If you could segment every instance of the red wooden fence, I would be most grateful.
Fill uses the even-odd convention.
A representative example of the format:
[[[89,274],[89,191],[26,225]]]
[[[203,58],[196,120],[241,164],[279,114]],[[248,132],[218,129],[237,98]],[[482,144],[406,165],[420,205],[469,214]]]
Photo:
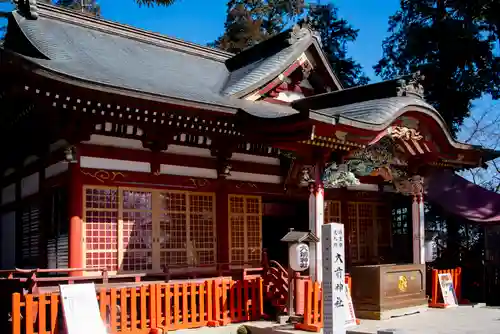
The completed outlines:
[[[260,319],[263,312],[263,291],[261,277],[237,281],[218,279],[197,282],[144,285],[140,287],[100,289],[97,295],[101,316],[109,328],[110,333],[120,333],[124,332],[135,334],[149,333],[153,329],[173,330],[195,328],[205,326],[216,326],[243,321]],[[12,334],[57,334],[63,326],[60,314],[60,299],[58,293],[33,295],[14,293],[12,297]]]
[[[439,285],[439,279],[438,275],[441,274],[450,273],[452,278],[456,296],[459,304],[461,300],[461,292],[462,272],[461,268],[459,267],[453,269],[441,269],[443,270],[433,269],[432,272],[432,277],[431,281],[432,287],[431,293],[432,293],[429,303],[429,307],[438,308],[444,308],[448,306],[443,302],[442,295]]]
[[[298,323],[294,326],[297,329],[314,332],[320,332],[323,327],[323,316],[322,289],[321,285],[317,282],[313,282],[309,280],[305,282],[304,313],[304,318],[302,323]],[[348,286],[351,292],[351,287],[352,281],[350,276],[346,275],[345,282]]]

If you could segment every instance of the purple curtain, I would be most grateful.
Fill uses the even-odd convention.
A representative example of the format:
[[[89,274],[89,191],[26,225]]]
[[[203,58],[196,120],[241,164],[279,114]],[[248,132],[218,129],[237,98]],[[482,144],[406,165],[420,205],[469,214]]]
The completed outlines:
[[[474,222],[483,223],[500,223],[500,194],[485,189],[472,183],[450,171],[438,171],[425,179],[426,187],[426,196],[430,201],[442,206],[446,210],[451,213],[456,214]]]

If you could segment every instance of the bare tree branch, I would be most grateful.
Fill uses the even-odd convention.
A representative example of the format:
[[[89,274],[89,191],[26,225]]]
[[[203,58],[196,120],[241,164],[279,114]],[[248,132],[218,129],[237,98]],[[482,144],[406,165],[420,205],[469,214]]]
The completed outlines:
[[[500,149],[500,104],[494,104],[481,110],[476,109],[471,117],[465,121],[461,133],[462,141],[467,143],[481,146],[492,149]],[[495,192],[500,192],[500,160],[498,159],[487,163],[488,168],[476,168],[464,171],[460,174],[467,179],[476,184]]]

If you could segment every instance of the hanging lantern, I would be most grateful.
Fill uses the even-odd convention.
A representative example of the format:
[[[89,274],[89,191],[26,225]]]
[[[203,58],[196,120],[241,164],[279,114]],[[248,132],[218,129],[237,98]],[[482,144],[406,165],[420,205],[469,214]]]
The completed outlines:
[[[290,245],[289,250],[289,261],[291,269],[295,271],[303,271],[309,269],[310,257],[310,253],[309,246],[304,243],[298,243]]]
[[[433,262],[437,257],[437,251],[436,242],[433,240],[428,240],[424,242],[425,252],[425,262]]]

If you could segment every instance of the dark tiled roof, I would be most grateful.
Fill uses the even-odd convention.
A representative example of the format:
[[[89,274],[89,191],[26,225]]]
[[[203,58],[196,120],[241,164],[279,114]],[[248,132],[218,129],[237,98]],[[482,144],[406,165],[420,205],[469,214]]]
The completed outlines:
[[[361,128],[382,129],[410,107],[434,118],[445,128],[444,123],[436,110],[422,99],[411,96],[398,97],[397,90],[401,88],[400,79],[313,96],[296,101],[290,106],[252,101],[236,98],[243,93],[249,93],[275,78],[312,45],[316,51],[323,55],[315,36],[308,28],[297,28],[284,32],[236,55],[119,24],[83,15],[46,4],[38,4],[38,14],[28,19],[15,10],[10,18],[5,42],[2,48],[18,54],[49,72],[96,85],[96,89],[105,89],[109,87],[120,90],[125,94],[145,93],[151,96],[183,102],[187,101],[202,105],[203,108],[234,113],[241,111],[256,117],[276,119],[297,114],[331,124],[337,122]],[[459,146],[451,137],[445,129],[449,141]],[[322,60],[328,71],[330,66]],[[293,121],[295,116],[286,119]]]
[[[191,46],[184,50],[180,47],[170,47],[156,43],[160,38],[153,38],[154,44],[143,38],[140,42],[135,38],[114,33],[100,21],[97,27],[74,23],[66,18],[41,16],[36,20],[26,19],[16,11],[11,22],[16,24],[34,48],[36,48],[44,57],[26,57],[31,61],[51,71],[89,82],[177,99],[199,102],[204,104],[232,108],[236,111],[241,109],[255,116],[272,118],[295,114],[298,112],[289,107],[261,102],[253,102],[221,95],[220,91],[229,74],[224,62],[229,54],[206,50],[193,54]]]
[[[276,78],[298,59],[301,54],[308,51],[318,55],[316,65],[320,67],[320,62],[330,76],[336,89],[342,89],[342,86],[334,73],[321,48],[318,35],[306,26],[295,25],[292,29],[287,30],[241,52],[226,60],[226,66],[231,73],[223,89],[223,94],[239,97],[246,95],[270,82]]]
[[[300,110],[307,110],[311,109],[316,110],[320,110],[364,101],[381,99],[390,97],[394,97],[398,95],[398,90],[401,86],[400,79],[394,79],[361,86],[353,87],[347,89],[315,95],[298,100],[297,100],[292,103],[294,107]]]
[[[291,231],[286,234],[281,240],[282,242],[295,243],[308,242],[315,243],[319,241],[319,238],[311,232],[303,232],[291,230]]]
[[[373,125],[380,125],[384,126],[388,123],[390,123],[399,116],[399,114],[410,106],[427,108],[432,113],[439,115],[437,111],[429,104],[422,99],[414,97],[391,97],[387,98],[366,101],[340,106],[316,110],[313,111],[329,118],[335,118],[339,117],[358,122]]]
[[[434,119],[440,126],[449,143],[454,147],[460,149],[472,149],[471,145],[461,143],[455,140],[449,131],[443,119],[434,107],[421,98],[413,96],[397,96],[365,101],[333,107],[316,110],[310,110],[310,118],[326,123],[341,124],[347,125],[356,128],[362,128],[377,131],[381,131],[385,129],[399,117],[406,112],[411,111],[416,111],[420,113],[425,114]]]
[[[387,126],[403,113],[412,109],[427,114],[436,120],[450,136],[443,119],[436,109],[423,99],[423,89],[418,82],[408,81],[409,76],[401,78],[343,90],[310,96],[293,102],[292,106],[298,110],[311,112],[311,117],[319,121],[331,123],[341,123],[355,127],[380,130]]]
[[[237,69],[230,73],[229,78],[222,91],[224,95],[235,95],[239,96],[249,93],[277,77],[280,74],[300,56],[312,43],[311,38],[306,37],[297,43],[287,47],[275,54],[267,58],[260,59],[241,68]]]
[[[46,4],[38,4],[39,14],[37,20],[18,11],[13,12],[13,23],[21,29],[31,45],[41,53],[41,57],[32,56],[31,60],[48,69],[76,78],[102,84],[183,99],[215,104],[227,104],[230,100],[228,96],[239,98],[272,81],[290,66],[303,53],[312,45],[321,56],[323,53],[313,32],[307,28],[294,27],[235,55],[227,52],[189,43],[108,21],[86,16]],[[327,63],[323,64],[327,69],[339,88],[338,81]],[[19,52],[27,56],[26,52]]]

